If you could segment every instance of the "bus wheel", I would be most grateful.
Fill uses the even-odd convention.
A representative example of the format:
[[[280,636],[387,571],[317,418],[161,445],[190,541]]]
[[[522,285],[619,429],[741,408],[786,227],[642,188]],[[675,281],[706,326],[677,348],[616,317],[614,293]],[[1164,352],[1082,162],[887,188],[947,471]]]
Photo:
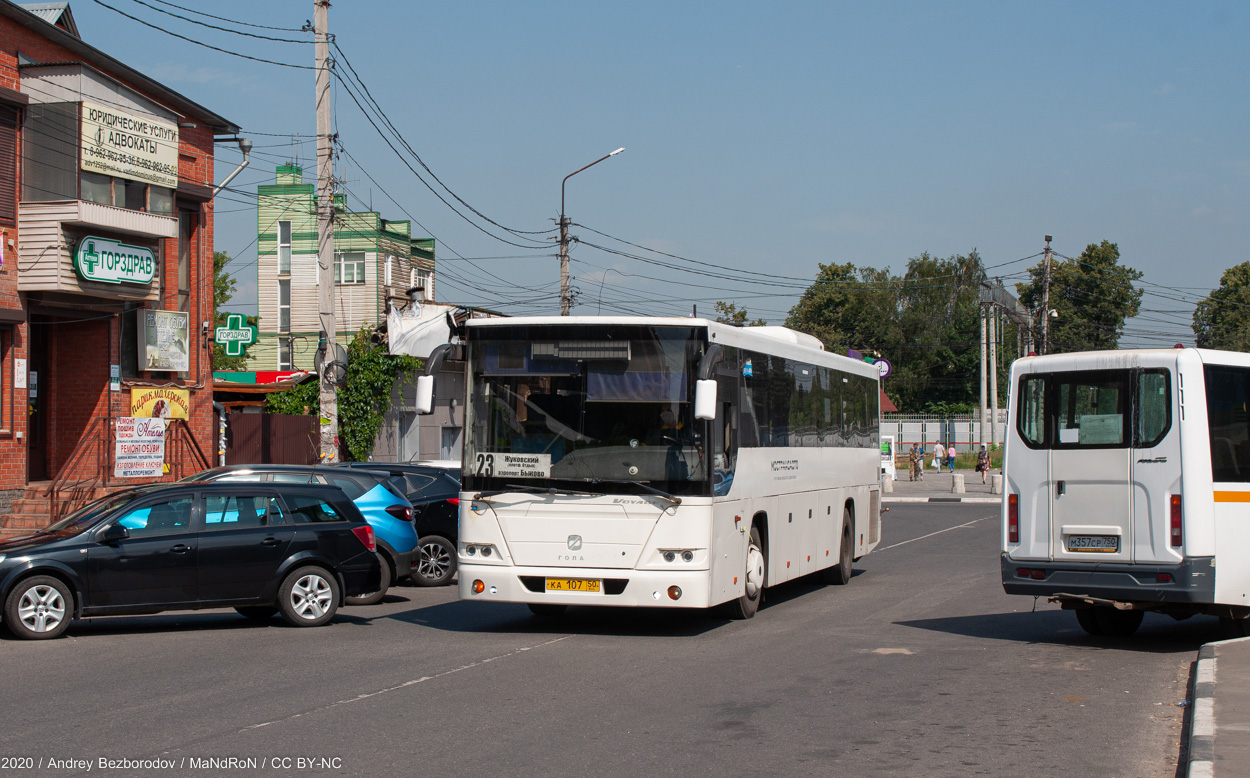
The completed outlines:
[[[848,507],[844,512],[844,517],[840,543],[839,561],[837,565],[822,570],[822,576],[825,584],[844,585],[850,582],[853,570],[853,547],[852,517]]]
[[[1144,612],[1139,610],[1120,610],[1106,606],[1093,608],[1094,616],[1101,628],[1103,634],[1116,637],[1124,637],[1132,635],[1138,629],[1144,617]]]
[[[1079,608],[1074,611],[1078,623],[1082,629],[1090,635],[1099,636],[1104,634],[1102,627],[1096,617],[1094,608],[1086,607],[1088,608]]]
[[[744,587],[744,593],[738,598],[726,604],[727,613],[730,619],[748,619],[754,616],[762,599],[767,573],[767,563],[758,527],[752,526],[747,554]]]
[[[567,605],[559,604],[542,604],[530,603],[528,606],[533,615],[545,619],[554,619],[562,617],[567,609]]]

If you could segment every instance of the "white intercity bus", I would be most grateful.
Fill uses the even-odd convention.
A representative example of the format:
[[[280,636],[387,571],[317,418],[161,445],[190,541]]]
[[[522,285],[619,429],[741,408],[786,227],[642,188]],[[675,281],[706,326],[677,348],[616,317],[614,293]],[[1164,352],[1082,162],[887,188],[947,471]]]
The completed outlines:
[[[1002,580],[1006,593],[1047,597],[1074,611],[1081,627],[1091,634],[1128,635],[1138,629],[1145,611],[1161,612],[1179,619],[1202,613],[1221,617],[1236,634],[1245,634],[1250,614],[1250,354],[1179,348],[1062,354],[1020,359],[1013,365],[1011,401],[1005,451],[1001,562]]]
[[[813,573],[834,584],[850,581],[853,561],[873,550],[880,538],[879,383],[875,366],[824,351],[818,339],[779,327],[735,327],[696,318],[621,317],[536,317],[469,320],[461,344],[437,348],[418,382],[417,412],[431,409],[433,376],[445,358],[467,362],[464,451],[458,546],[459,596],[468,600],[527,603],[539,615],[558,615],[569,605],[644,606],[706,608],[723,604],[731,617],[750,618],[767,587]]]

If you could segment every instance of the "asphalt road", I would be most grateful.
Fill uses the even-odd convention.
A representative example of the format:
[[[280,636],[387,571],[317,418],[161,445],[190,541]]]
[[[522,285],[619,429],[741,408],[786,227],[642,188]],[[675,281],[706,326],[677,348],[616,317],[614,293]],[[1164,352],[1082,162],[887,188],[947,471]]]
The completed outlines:
[[[1174,776],[1190,667],[1202,642],[1220,638],[1214,618],[1177,622],[1151,614],[1133,639],[1089,638],[1069,613],[1001,592],[997,556],[998,524],[991,505],[897,505],[886,515],[883,545],[859,562],[849,587],[791,584],[772,591],[755,619],[738,623],[686,612],[571,609],[563,623],[540,623],[522,606],[457,602],[454,589],[397,588],[382,605],[344,609],[329,628],[298,630],[274,621],[260,627],[226,611],[78,621],[63,640],[37,643],[0,639],[0,692],[7,721],[0,729],[0,757],[30,757],[47,771],[48,759],[90,759],[93,775],[187,774],[196,759],[255,759],[258,774],[313,772],[352,775],[553,775]],[[171,769],[126,765],[101,770],[99,759],[168,760]],[[300,770],[300,758],[313,759],[314,770]]]

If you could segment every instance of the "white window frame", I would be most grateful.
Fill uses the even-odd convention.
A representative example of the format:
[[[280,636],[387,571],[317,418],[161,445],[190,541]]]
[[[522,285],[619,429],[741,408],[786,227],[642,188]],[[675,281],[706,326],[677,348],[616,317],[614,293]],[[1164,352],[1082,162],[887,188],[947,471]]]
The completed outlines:
[[[291,271],[292,234],[291,229],[292,222],[288,220],[277,221],[277,250],[278,274],[289,275]],[[286,235],[283,241],[283,234],[284,228]]]
[[[278,337],[277,370],[293,370],[293,364],[292,341],[290,337]]]
[[[291,302],[290,298],[291,290],[291,283],[289,279],[278,279],[278,332],[289,333],[291,330]],[[283,300],[284,295],[285,291],[285,304]]]
[[[335,256],[335,284],[365,284],[366,256],[365,252],[338,252]]]

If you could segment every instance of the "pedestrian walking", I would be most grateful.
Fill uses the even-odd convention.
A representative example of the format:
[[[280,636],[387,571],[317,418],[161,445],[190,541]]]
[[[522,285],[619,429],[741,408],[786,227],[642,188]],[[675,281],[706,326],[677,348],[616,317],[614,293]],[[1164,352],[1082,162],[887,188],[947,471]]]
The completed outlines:
[[[932,463],[931,464],[934,469],[940,470],[945,459],[945,449],[942,443],[939,441],[935,444]]]
[[[917,444],[913,443],[908,455],[909,463],[909,481],[916,481],[921,471],[921,467],[922,455]]]
[[[946,462],[949,468],[949,471],[953,474],[955,470],[955,460],[957,452],[955,447],[953,444],[947,447],[947,457]]]
[[[986,475],[990,467],[989,460],[989,455],[985,446],[981,445],[977,458],[976,470],[981,473],[982,483],[986,483]]]

